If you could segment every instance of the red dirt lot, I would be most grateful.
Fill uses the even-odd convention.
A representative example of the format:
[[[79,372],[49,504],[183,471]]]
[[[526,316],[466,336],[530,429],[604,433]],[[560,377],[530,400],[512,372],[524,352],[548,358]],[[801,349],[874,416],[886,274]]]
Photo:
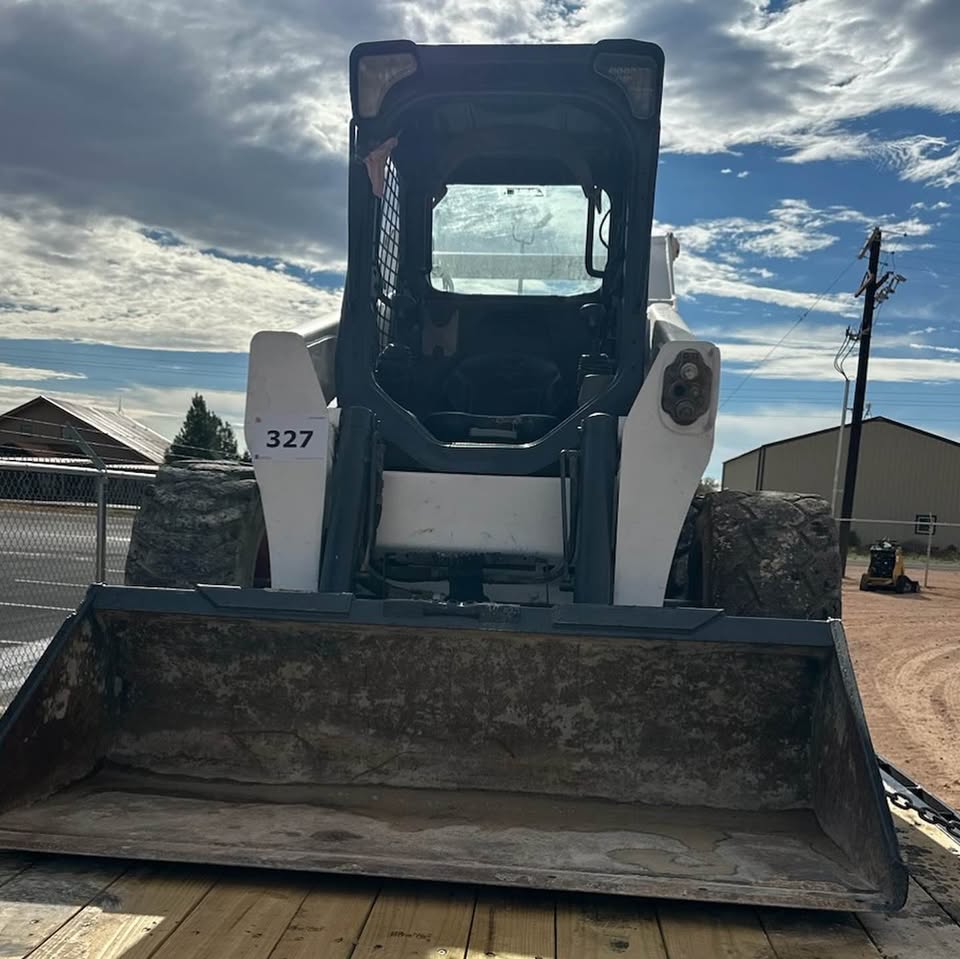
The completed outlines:
[[[861,569],[850,564],[844,586],[843,621],[875,750],[952,807],[960,809],[960,569],[931,569],[928,589],[922,589],[923,569],[908,568],[908,574],[922,582],[918,595],[877,592],[861,593],[857,587]]]

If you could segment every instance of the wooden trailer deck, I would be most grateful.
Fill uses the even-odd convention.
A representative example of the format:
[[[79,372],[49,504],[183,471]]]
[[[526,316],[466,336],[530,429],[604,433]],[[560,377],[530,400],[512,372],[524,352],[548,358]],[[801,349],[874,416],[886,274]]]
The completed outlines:
[[[901,845],[912,875],[908,905],[896,915],[820,913],[643,900],[518,893],[487,888],[339,879],[310,875],[91,860],[83,858],[0,854],[0,959],[380,959],[880,959],[960,959],[960,845],[944,831],[921,821],[913,811],[894,809]]]

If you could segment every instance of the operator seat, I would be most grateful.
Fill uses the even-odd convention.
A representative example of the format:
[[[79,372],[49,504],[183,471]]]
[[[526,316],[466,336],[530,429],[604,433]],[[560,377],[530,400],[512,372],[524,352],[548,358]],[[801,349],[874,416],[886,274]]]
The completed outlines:
[[[427,416],[423,424],[441,442],[473,442],[526,443],[538,440],[558,424],[565,397],[563,377],[557,365],[544,357],[521,354],[498,354],[488,353],[468,357],[457,364],[446,378],[442,388],[442,400],[447,407]]]

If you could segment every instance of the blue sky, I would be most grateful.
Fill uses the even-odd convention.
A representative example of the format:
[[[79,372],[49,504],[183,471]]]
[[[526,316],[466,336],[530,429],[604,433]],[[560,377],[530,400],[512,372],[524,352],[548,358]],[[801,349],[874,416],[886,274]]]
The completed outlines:
[[[232,0],[198,7],[183,0],[0,1],[0,280],[0,409],[43,391],[125,410],[172,437],[195,389],[240,430],[248,339],[258,328],[288,329],[311,317],[336,315],[343,267],[347,51],[358,40],[400,35],[427,41],[579,41],[626,35],[660,42],[667,60],[662,152],[656,200],[656,226],[676,232],[682,251],[676,265],[681,312],[696,331],[720,344],[724,362],[716,450],[709,472],[718,476],[722,460],[764,442],[837,422],[843,385],[831,363],[846,326],[858,323],[860,302],[853,297],[866,263],[855,258],[873,224],[884,229],[885,264],[907,278],[878,312],[868,398],[872,411],[960,439],[960,323],[954,290],[960,276],[960,5],[948,0],[878,0],[867,9],[848,0],[686,0],[587,0],[577,5],[528,0],[446,0],[384,4],[366,0]]]

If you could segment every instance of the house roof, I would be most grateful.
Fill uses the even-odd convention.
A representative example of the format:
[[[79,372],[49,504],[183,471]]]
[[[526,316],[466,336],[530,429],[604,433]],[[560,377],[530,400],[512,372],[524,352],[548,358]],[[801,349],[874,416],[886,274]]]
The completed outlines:
[[[5,416],[20,415],[33,406],[43,403],[53,406],[82,421],[85,425],[106,435],[158,465],[162,462],[170,441],[155,431],[122,412],[103,409],[60,399],[54,399],[42,394],[0,415]]]
[[[960,442],[945,437],[884,416],[875,416],[864,419],[863,424],[867,426],[873,423],[883,423],[921,435],[927,438],[939,441],[955,447],[960,447]],[[839,429],[839,425],[805,433],[764,444],[724,461],[724,465],[766,449],[821,435],[835,432]],[[846,423],[844,429],[850,429],[851,423]]]

